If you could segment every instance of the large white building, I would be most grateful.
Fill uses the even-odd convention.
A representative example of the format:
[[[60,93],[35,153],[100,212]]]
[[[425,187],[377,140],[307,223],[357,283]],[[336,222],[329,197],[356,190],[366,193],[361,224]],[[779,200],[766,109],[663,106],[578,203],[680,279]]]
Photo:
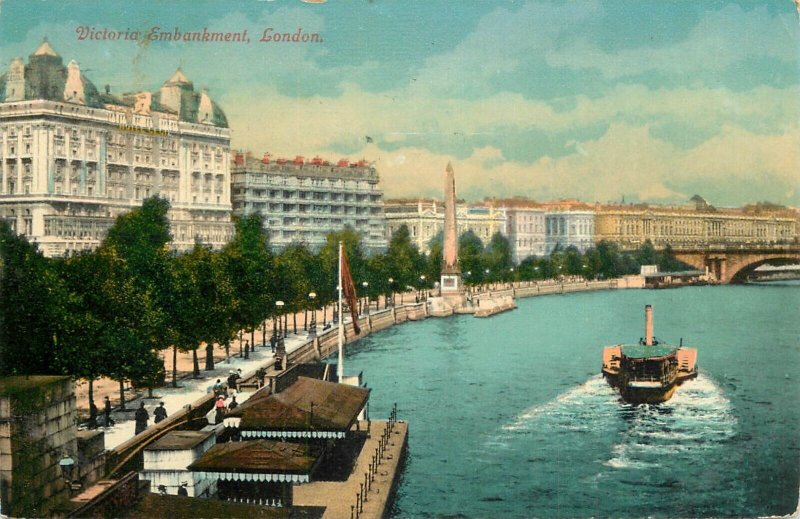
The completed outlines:
[[[532,256],[542,257],[547,254],[545,228],[545,211],[539,208],[531,207],[506,207],[508,236],[513,263],[518,264],[526,258]]]
[[[232,174],[232,200],[234,215],[244,215],[256,212],[264,215],[264,224],[270,235],[270,243],[274,249],[279,250],[292,243],[301,243],[316,251],[324,244],[328,233],[341,231],[346,225],[361,233],[364,250],[369,255],[386,251],[387,245],[382,191],[376,169],[363,161],[352,163],[343,159],[334,164],[317,157],[309,161],[299,156],[293,160],[273,159],[267,153],[260,160],[248,154],[236,154]]]
[[[595,213],[591,210],[569,209],[549,210],[545,215],[545,228],[546,254],[550,255],[557,246],[562,250],[571,246],[575,247],[582,253],[593,246],[594,242],[595,222]]]
[[[394,201],[386,203],[386,230],[388,238],[403,225],[407,226],[412,241],[420,251],[426,254],[430,253],[430,241],[444,230],[444,207],[442,203],[435,200],[420,200],[415,202],[405,201]],[[489,206],[470,206],[463,204],[457,204],[456,211],[457,232],[459,236],[468,231],[474,231],[485,247],[490,241],[492,236],[498,232],[507,236],[507,217],[504,209],[500,209]]]
[[[33,242],[47,255],[56,256],[97,246],[117,216],[141,205],[143,199],[156,194],[171,201],[170,218],[175,248],[186,249],[198,241],[219,247],[230,239],[233,230],[230,220],[230,132],[224,112],[203,92],[195,92],[191,81],[179,70],[155,92],[140,92],[115,97],[107,86],[102,93],[86,78],[74,60],[66,65],[45,39],[25,64],[20,57],[12,60],[0,83],[0,217]]]

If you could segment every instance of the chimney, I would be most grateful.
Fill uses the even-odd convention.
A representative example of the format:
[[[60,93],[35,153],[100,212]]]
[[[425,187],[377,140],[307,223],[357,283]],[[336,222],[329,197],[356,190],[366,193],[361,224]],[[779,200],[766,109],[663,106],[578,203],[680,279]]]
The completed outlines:
[[[649,346],[653,345],[653,320],[652,305],[646,305],[645,310],[645,345]]]

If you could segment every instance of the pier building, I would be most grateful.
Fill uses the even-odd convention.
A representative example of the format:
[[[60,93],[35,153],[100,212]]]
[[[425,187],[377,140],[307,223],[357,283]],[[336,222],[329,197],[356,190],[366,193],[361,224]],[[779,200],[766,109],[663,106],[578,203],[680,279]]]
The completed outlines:
[[[367,253],[371,254],[385,251],[387,246],[382,190],[378,173],[375,167],[363,160],[353,163],[343,159],[334,163],[315,156],[310,161],[299,155],[292,160],[271,157],[268,153],[259,159],[248,153],[236,153],[232,170],[232,202],[234,215],[244,215],[256,212],[264,215],[264,224],[270,235],[270,243],[274,249],[279,250],[294,242],[303,243],[315,251],[324,245],[327,234],[341,230],[347,225],[362,234],[362,243]]]
[[[179,68],[159,89],[113,96],[108,86],[100,92],[73,59],[67,65],[46,39],[29,57],[27,65],[21,58],[13,58],[0,80],[0,217],[31,241],[37,243],[45,255],[56,256],[97,246],[116,217],[140,205],[143,199],[157,194],[171,202],[170,218],[176,249],[189,249],[197,240],[218,247],[231,237],[229,152],[230,132],[225,114],[205,91],[195,92],[193,84]]]
[[[403,200],[387,201],[385,205],[387,239],[403,225],[407,226],[412,241],[422,253],[430,254],[430,241],[444,230],[445,217],[444,204],[440,201],[432,199],[421,199],[417,201]],[[508,218],[504,209],[496,208],[492,206],[470,205],[459,203],[456,208],[457,232],[459,236],[465,232],[471,230],[479,237],[484,246],[488,244],[495,233],[507,234],[507,226]]]

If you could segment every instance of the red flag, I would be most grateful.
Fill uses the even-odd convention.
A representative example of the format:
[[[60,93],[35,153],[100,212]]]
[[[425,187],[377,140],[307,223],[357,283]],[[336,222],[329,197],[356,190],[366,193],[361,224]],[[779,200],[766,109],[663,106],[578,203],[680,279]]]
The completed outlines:
[[[343,295],[350,309],[354,330],[356,334],[360,334],[360,328],[358,324],[357,301],[357,297],[348,262],[346,256],[344,247],[342,245],[342,253],[341,257],[342,264],[340,265],[341,279]]]

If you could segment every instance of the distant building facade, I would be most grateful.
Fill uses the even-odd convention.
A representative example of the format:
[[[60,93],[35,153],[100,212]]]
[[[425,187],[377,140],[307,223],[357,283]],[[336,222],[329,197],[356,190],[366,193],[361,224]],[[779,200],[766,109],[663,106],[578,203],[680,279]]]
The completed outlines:
[[[386,220],[386,233],[387,239],[403,225],[407,225],[412,242],[420,251],[426,254],[430,253],[430,241],[444,230],[444,208],[441,202],[434,200],[421,200],[416,202],[406,201],[388,201],[385,206]],[[456,208],[457,231],[459,236],[468,231],[474,232],[485,246],[490,242],[492,236],[497,232],[507,236],[507,225],[508,219],[504,209],[499,209],[489,206],[470,206],[460,203]]]
[[[528,207],[506,207],[505,211],[507,216],[507,223],[508,239],[511,247],[512,261],[518,264],[527,257],[536,256],[542,257],[547,254],[545,229],[546,223],[545,212],[542,208]]]
[[[608,206],[598,208],[596,216],[596,241],[606,240],[616,243],[624,250],[633,250],[650,240],[656,248],[662,248],[668,244],[672,247],[700,247],[725,244],[746,245],[790,243],[797,239],[797,218],[790,214],[749,214],[745,211],[733,209],[715,209],[709,206],[696,207]]]
[[[112,96],[108,86],[102,94],[81,72],[75,60],[66,65],[45,39],[26,64],[19,58],[14,58],[0,80],[0,215],[18,233],[37,243],[45,255],[56,256],[98,246],[117,216],[141,205],[143,199],[156,194],[171,201],[170,217],[175,248],[188,249],[197,241],[221,247],[233,234],[230,219],[230,133],[224,113],[204,92],[195,92],[192,84],[179,69],[158,91]]]
[[[312,250],[317,250],[324,245],[327,233],[341,231],[347,224],[362,235],[362,243],[367,255],[386,251],[387,243],[384,233],[386,221],[384,215],[383,196],[376,168],[364,162],[352,163],[342,160],[334,164],[317,157],[308,161],[299,156],[293,160],[273,159],[267,154],[260,159],[244,154],[236,154],[232,171],[232,202],[234,215],[244,215],[256,212],[264,215],[264,224],[270,235],[270,243],[274,249],[279,250],[292,243],[304,243]]]
[[[563,249],[574,246],[582,253],[594,245],[595,221],[595,211],[568,208],[570,209],[549,209],[545,214],[545,227],[546,255],[551,254],[556,247]]]

